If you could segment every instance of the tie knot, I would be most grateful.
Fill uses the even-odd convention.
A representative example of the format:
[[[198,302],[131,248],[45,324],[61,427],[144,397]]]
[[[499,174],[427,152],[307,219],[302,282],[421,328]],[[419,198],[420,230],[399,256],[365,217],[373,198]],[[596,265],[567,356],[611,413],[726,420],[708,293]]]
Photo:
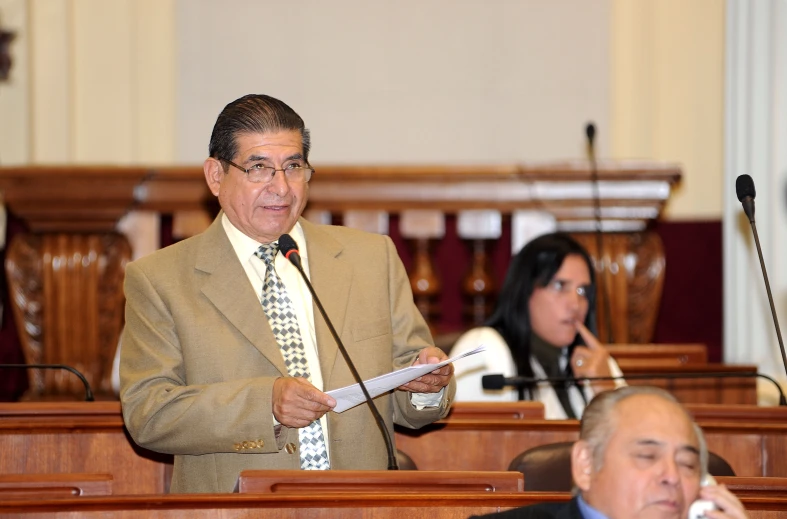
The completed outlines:
[[[265,262],[267,266],[272,266],[275,257],[278,251],[278,242],[272,242],[270,243],[261,245],[255,253],[256,256]]]

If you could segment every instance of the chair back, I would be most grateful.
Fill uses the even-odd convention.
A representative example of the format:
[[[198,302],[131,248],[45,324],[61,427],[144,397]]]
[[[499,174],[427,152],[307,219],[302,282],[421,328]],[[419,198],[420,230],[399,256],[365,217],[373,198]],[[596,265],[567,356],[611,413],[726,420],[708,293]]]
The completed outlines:
[[[567,492],[572,490],[573,484],[571,470],[571,454],[573,442],[560,442],[534,447],[523,452],[514,458],[508,467],[508,471],[519,471],[524,475],[525,491],[536,491]],[[713,452],[709,452],[708,472],[714,476],[735,476],[734,471],[727,461]]]

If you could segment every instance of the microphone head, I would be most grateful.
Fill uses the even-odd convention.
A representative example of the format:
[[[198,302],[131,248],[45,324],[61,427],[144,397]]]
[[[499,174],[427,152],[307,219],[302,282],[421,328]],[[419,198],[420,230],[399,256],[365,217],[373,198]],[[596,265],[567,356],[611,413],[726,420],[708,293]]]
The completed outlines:
[[[586,125],[586,130],[585,128],[587,138],[588,140],[591,144],[591,146],[594,141],[596,130],[594,123],[591,122]]]
[[[753,199],[756,197],[756,193],[754,184],[753,180],[751,176],[747,174],[743,174],[738,176],[736,180],[736,191],[737,197],[739,201],[743,202],[745,198],[749,197]]]
[[[482,376],[482,388],[489,390],[497,390],[505,388],[505,377],[501,374],[495,374],[493,375],[486,375]]]
[[[300,257],[298,251],[298,245],[289,234],[284,234],[279,237],[278,243],[280,252],[291,262],[300,269],[301,265]]]
[[[298,246],[292,237],[288,234],[284,234],[279,237],[278,243],[279,249],[286,258],[291,251],[298,252]]]

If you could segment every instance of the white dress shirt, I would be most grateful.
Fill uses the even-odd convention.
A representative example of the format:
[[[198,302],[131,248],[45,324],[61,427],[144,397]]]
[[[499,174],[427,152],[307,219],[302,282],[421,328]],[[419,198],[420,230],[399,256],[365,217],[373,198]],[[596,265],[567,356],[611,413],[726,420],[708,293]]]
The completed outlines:
[[[319,360],[314,323],[313,305],[311,294],[296,267],[281,254],[277,254],[274,260],[275,270],[285,287],[294,307],[302,339],[312,385],[321,391],[325,391]],[[234,249],[261,304],[262,292],[266,271],[265,263],[255,255],[261,244],[238,230],[229,220],[227,216],[222,214],[222,225]],[[308,252],[301,224],[297,223],[289,233],[298,246],[304,272],[309,276]],[[330,445],[326,414],[320,418],[327,449]],[[278,423],[274,416],[274,422]]]
[[[281,254],[277,254],[274,261],[275,269],[285,287],[294,307],[300,330],[312,385],[321,391],[324,391],[324,383],[320,367],[314,322],[313,302],[311,293],[296,267]],[[261,244],[238,230],[229,220],[227,216],[222,214],[222,225],[241,263],[254,290],[261,302],[262,292],[266,271],[266,264],[255,255]],[[310,279],[307,244],[301,225],[297,222],[289,233],[298,246],[304,271]],[[438,406],[444,394],[444,387],[439,393],[410,393],[411,403],[418,409]],[[327,414],[320,418],[327,449],[330,445],[327,421]],[[278,423],[274,415],[274,422]]]
[[[475,348],[482,343],[486,346],[484,351],[457,361],[455,367],[455,375],[457,386],[455,401],[518,401],[517,389],[486,390],[482,388],[482,376],[492,374],[501,374],[505,377],[517,376],[517,369],[510,350],[503,337],[492,327],[478,327],[468,331],[459,338],[452,348],[450,356],[455,356]],[[544,403],[545,419],[566,419],[567,415],[556,393],[550,384],[542,382],[538,383],[533,399]],[[568,390],[570,404],[577,417],[581,417],[587,403],[596,395],[590,383],[585,383],[583,388],[584,398],[576,386],[570,386]],[[534,378],[539,379],[546,378],[546,372],[535,357],[531,355],[530,362]],[[611,377],[623,377],[622,372],[613,358],[609,357],[608,361]],[[565,369],[567,359],[565,353],[560,360],[561,369]],[[615,380],[615,387],[626,386],[625,380]]]

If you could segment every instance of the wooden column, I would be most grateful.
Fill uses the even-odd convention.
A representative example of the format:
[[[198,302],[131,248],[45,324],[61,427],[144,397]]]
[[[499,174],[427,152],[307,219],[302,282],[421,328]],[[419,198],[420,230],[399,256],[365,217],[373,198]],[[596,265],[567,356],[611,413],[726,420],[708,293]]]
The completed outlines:
[[[134,186],[141,183],[147,173],[147,169],[106,167],[84,168],[39,167],[35,168],[0,168],[0,188],[10,211],[25,221],[30,232],[16,236],[9,246],[5,264],[15,319],[27,363],[52,363],[69,365],[83,373],[98,397],[112,398],[110,378],[112,364],[123,323],[123,278],[125,265],[131,259],[131,248],[126,238],[114,230],[116,223],[134,204]],[[30,389],[23,399],[82,398],[85,392],[80,381],[66,371],[30,370]]]

